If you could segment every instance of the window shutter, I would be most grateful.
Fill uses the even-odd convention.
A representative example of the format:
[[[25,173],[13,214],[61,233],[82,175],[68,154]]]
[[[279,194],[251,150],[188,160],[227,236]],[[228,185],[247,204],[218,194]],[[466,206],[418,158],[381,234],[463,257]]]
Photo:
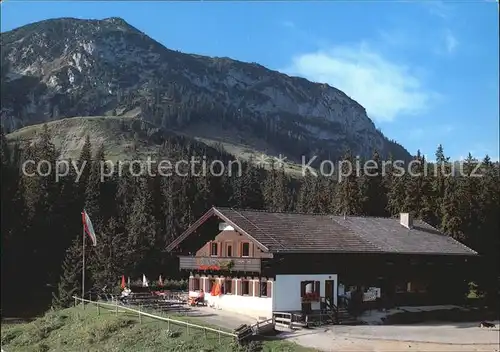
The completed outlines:
[[[306,286],[307,282],[301,281],[301,297],[304,297],[306,292]]]
[[[253,296],[258,297],[262,296],[260,294],[260,281],[253,281],[254,288],[253,290],[253,294],[254,292]]]
[[[272,297],[272,282],[270,281],[267,282],[266,295],[268,297]]]
[[[242,295],[243,294],[242,291],[242,280],[238,280],[237,282],[238,290],[238,295]]]
[[[315,281],[315,288],[314,292],[319,296],[320,294],[320,281]]]
[[[237,256],[242,257],[243,255],[243,244],[241,241],[239,244],[239,255]]]

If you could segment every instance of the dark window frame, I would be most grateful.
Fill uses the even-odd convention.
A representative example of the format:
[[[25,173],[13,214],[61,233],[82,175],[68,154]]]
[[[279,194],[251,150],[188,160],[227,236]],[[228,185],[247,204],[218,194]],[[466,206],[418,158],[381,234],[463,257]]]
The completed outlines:
[[[219,256],[219,249],[218,242],[211,242],[210,247],[210,256],[215,257]],[[214,250],[215,247],[215,253],[217,254],[213,254]]]
[[[241,247],[241,257],[250,257],[250,242],[242,242]],[[247,255],[243,254],[245,253],[245,246],[246,244],[248,249],[248,253]]]
[[[250,281],[248,280],[242,280],[241,285],[241,295],[248,296],[249,296],[251,292],[250,289]],[[245,284],[246,286],[246,291],[245,288]],[[247,291],[247,293],[244,292]]]

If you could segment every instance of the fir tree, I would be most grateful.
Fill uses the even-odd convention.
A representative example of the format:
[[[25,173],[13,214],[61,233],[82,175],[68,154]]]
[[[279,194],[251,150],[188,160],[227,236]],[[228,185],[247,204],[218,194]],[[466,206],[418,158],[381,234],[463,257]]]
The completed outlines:
[[[82,240],[81,235],[74,239],[72,244],[68,249],[64,260],[62,264],[62,273],[57,288],[57,293],[53,294],[52,306],[59,308],[69,307],[72,302],[74,302],[73,296],[81,296],[81,292],[82,286],[81,287],[82,271]]]
[[[370,216],[376,216],[383,217],[388,215],[386,210],[388,205],[387,196],[387,190],[383,178],[383,172],[384,172],[381,160],[377,151],[375,151],[371,161],[366,163],[366,169],[361,180],[361,194],[363,214]]]
[[[305,175],[301,183],[298,195],[297,204],[297,210],[302,213],[314,213],[315,207],[314,200],[316,192],[316,177],[308,170],[306,170]]]
[[[78,166],[79,170],[82,170],[81,175],[77,183],[80,185],[80,194],[85,194],[89,178],[90,173],[92,166],[92,148],[89,135],[86,135],[84,143],[79,157],[76,163]],[[82,207],[84,204],[84,199],[82,199]]]
[[[130,255],[128,265],[137,264],[137,270],[143,269],[146,265],[148,252],[154,248],[156,240],[156,228],[154,214],[154,210],[152,206],[152,197],[147,178],[144,177],[139,179],[139,188],[134,202],[133,203],[131,213],[127,223],[128,237],[128,244],[129,248],[133,248],[134,252]]]
[[[337,213],[348,215],[360,215],[362,211],[362,207],[360,193],[360,189],[351,153],[347,152],[343,160],[342,165],[340,181],[336,193],[338,209],[337,207]]]

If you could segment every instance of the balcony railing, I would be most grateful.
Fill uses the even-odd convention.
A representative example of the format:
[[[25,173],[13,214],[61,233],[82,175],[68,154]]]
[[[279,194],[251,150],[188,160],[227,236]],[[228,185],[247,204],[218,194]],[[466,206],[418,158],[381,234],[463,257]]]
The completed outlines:
[[[180,269],[210,271],[224,271],[247,272],[261,273],[261,258],[248,258],[226,257],[205,257],[183,256],[179,256]]]

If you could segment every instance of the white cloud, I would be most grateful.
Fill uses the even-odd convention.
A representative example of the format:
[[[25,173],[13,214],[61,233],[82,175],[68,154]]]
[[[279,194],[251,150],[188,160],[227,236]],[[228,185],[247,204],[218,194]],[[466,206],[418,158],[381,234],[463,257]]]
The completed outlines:
[[[445,20],[451,19],[452,15],[452,7],[442,1],[438,1],[435,0],[431,1],[422,2],[422,5],[426,6],[430,14],[441,18]]]
[[[362,45],[335,47],[331,50],[308,53],[294,57],[291,66],[283,71],[293,75],[301,76],[316,82],[327,83],[341,90],[365,107],[369,116],[378,121],[392,121],[403,115],[414,115],[425,111],[436,96],[433,92],[427,90],[414,72],[409,67],[392,62],[362,43]]]
[[[454,52],[459,44],[458,40],[451,31],[451,30],[448,29],[445,31],[444,38],[446,50],[450,54]]]

